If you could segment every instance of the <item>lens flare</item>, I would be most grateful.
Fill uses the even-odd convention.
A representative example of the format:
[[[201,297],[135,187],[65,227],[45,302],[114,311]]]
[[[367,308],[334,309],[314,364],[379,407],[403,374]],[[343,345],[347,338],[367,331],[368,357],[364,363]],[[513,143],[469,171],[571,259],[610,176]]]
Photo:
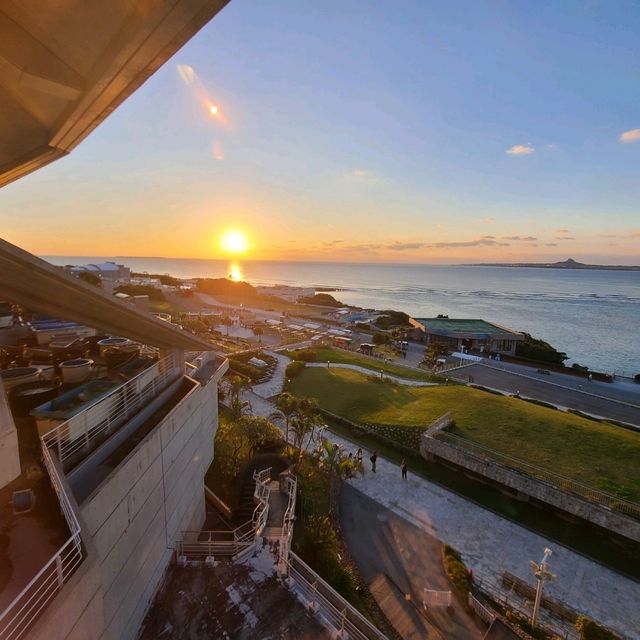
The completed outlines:
[[[223,233],[220,240],[221,249],[225,252],[235,254],[245,253],[248,247],[248,242],[244,233],[237,230],[230,230]]]
[[[210,105],[209,110],[212,116],[213,114],[214,116],[218,114],[218,107],[215,105]]]

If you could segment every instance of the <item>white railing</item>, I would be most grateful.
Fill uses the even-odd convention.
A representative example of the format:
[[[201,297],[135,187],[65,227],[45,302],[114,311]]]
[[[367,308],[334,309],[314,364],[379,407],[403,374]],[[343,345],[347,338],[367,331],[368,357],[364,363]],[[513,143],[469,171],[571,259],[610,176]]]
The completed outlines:
[[[254,472],[253,476],[256,482],[254,497],[258,503],[255,508],[251,520],[233,530],[189,531],[182,531],[180,539],[176,542],[176,553],[178,558],[197,560],[203,560],[209,557],[224,556],[235,557],[253,547],[264,528],[268,518],[271,475],[271,467],[258,472]]]
[[[109,395],[98,400],[84,410],[45,434],[42,439],[46,446],[55,450],[62,466],[66,470],[83,459],[110,435],[124,424],[136,413],[182,375],[182,367],[175,354],[170,354],[114,390]]]
[[[41,439],[41,444],[44,462],[49,474],[52,485],[58,497],[61,509],[69,527],[71,536],[58,551],[0,615],[0,639],[5,640],[18,640],[23,637],[39,615],[63,586],[83,560],[82,542],[80,535],[80,526],[58,474],[55,464],[45,443]]]
[[[495,619],[496,615],[492,610],[483,604],[476,598],[470,593],[468,595],[468,602],[469,606],[480,619],[488,625],[491,625]]]
[[[352,640],[388,640],[386,636],[370,622],[309,567],[294,553],[289,553],[288,580],[290,587],[301,601],[317,614],[323,623],[338,633],[337,637]]]
[[[449,590],[436,590],[424,588],[423,593],[423,608],[428,609],[435,607],[452,607],[452,592]]]
[[[287,484],[288,502],[283,519],[282,534],[279,541],[278,558],[278,568],[281,575],[286,574],[288,563],[295,516],[295,511],[297,491],[297,478],[293,475],[289,475],[286,480]]]

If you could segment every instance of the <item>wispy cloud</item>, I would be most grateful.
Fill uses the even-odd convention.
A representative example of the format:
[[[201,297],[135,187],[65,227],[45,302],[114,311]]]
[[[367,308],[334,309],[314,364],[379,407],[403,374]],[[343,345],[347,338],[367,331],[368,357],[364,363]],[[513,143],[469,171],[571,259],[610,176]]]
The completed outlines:
[[[496,239],[496,236],[490,235],[489,235],[482,236],[482,239],[489,239],[491,240]]]
[[[475,220],[476,223],[488,225],[492,224],[495,222],[494,218],[490,217],[486,217],[484,218],[480,218]]]
[[[557,233],[564,234],[569,233],[569,230],[567,229],[556,229],[555,232]]]
[[[558,246],[558,243],[554,243],[553,242],[549,243],[545,243],[545,246],[549,247],[553,247]]]
[[[505,242],[499,242],[495,240],[482,238],[469,241],[445,242],[433,243],[425,246],[429,248],[439,248],[437,249],[446,248],[471,247],[482,246],[510,246],[510,244]]]
[[[511,155],[528,155],[534,153],[535,149],[530,143],[525,144],[527,145],[519,144],[515,145],[510,148],[506,150],[506,154]]]
[[[538,240],[537,238],[532,236],[528,236],[524,237],[516,235],[517,236],[513,236],[503,237],[500,239],[504,240],[515,241],[534,242]]]
[[[413,250],[423,248],[427,246],[427,243],[421,242],[409,242],[405,243],[395,242],[385,247],[388,249],[396,251]]]
[[[555,237],[556,240],[565,241],[572,241],[576,239],[574,237],[566,236]]]
[[[627,143],[640,142],[640,128],[623,132],[619,137],[619,141],[622,143]]]

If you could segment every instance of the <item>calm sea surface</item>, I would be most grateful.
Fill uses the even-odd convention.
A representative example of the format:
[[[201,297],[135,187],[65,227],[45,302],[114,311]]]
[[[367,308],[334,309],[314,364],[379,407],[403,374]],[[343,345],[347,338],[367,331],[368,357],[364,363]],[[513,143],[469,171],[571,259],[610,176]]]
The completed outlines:
[[[640,272],[453,266],[310,263],[244,261],[233,263],[234,272],[240,271],[242,279],[255,284],[282,284],[343,288],[334,295],[343,302],[369,308],[402,310],[415,317],[428,317],[443,313],[451,317],[480,318],[540,337],[569,354],[570,360],[598,370],[630,374],[640,373]],[[52,264],[79,264],[112,260],[129,266],[132,270],[175,275],[179,277],[227,277],[232,270],[230,261],[145,258],[46,257]]]

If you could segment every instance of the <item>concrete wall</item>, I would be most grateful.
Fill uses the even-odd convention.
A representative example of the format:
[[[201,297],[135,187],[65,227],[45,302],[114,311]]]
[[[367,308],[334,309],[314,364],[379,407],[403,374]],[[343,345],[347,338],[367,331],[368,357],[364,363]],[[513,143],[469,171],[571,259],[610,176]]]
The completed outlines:
[[[0,381],[0,488],[4,487],[20,475],[21,471],[17,433],[15,425],[8,403],[4,387]]]
[[[640,543],[640,522],[613,510],[561,489],[556,486],[517,471],[423,433],[420,446],[421,455],[427,459],[433,459],[434,456],[453,463],[478,475],[561,510]]]
[[[37,626],[47,630],[34,639],[63,640],[79,639],[124,640],[137,637],[142,620],[171,560],[176,539],[182,529],[200,529],[205,519],[204,476],[213,458],[213,444],[218,422],[217,401],[217,385],[213,382],[204,387],[196,385],[79,507],[83,541],[87,542],[88,556],[74,576],[46,611]],[[67,620],[66,626],[57,626],[54,620]]]

